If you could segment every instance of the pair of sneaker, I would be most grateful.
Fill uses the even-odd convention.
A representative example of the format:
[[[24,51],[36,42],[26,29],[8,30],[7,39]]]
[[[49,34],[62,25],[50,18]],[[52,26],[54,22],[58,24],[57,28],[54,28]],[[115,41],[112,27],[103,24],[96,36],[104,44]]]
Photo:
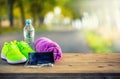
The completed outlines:
[[[28,58],[28,53],[31,53],[35,52],[27,43],[23,41],[17,42],[18,41],[14,41],[9,43],[7,42],[5,42],[3,48],[2,47],[1,57],[2,59],[7,60],[8,63],[11,64],[17,64],[26,62]]]

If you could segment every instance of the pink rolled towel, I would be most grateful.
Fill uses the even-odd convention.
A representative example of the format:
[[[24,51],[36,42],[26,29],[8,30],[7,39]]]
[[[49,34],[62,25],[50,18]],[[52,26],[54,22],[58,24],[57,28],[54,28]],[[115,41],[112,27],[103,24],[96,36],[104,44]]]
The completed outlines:
[[[34,45],[36,52],[53,52],[54,54],[54,60],[57,61],[62,58],[62,51],[59,45],[55,42],[54,42],[51,40],[45,37],[40,37],[42,38],[37,38],[39,39],[35,40]]]

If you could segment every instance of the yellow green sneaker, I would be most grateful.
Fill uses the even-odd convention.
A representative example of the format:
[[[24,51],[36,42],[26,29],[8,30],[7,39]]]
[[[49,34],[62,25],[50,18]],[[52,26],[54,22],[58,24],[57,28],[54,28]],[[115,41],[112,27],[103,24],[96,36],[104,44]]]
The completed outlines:
[[[28,59],[28,54],[30,53],[34,53],[35,51],[29,46],[30,45],[23,41],[17,42],[16,40],[16,43],[19,48],[19,49],[24,56]]]
[[[1,57],[2,59],[7,60],[8,63],[11,64],[16,64],[26,62],[26,60],[27,60],[25,56],[23,55],[22,54],[19,50],[19,49],[16,44],[12,43],[14,42],[9,43],[5,42],[3,48],[2,47]]]

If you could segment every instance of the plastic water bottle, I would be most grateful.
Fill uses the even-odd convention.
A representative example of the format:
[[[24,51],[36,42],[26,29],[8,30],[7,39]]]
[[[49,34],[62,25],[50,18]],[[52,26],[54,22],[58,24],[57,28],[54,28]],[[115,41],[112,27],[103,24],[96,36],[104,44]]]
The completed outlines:
[[[34,27],[32,25],[32,21],[29,19],[26,20],[26,24],[24,28],[24,29],[23,33],[24,31],[23,35],[24,33],[24,41],[26,42],[33,48],[34,37],[35,35]]]

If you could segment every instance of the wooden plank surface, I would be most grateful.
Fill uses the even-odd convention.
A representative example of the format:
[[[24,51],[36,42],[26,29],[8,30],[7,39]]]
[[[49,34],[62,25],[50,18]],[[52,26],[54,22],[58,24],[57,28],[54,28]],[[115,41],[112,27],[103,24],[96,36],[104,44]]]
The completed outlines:
[[[49,67],[35,68],[27,68],[22,65],[10,65],[5,62],[6,61],[0,60],[0,73],[120,73],[120,55],[119,53],[109,54],[96,54],[90,53],[86,54],[76,53],[63,53],[63,58],[59,61],[55,63],[53,67]]]

